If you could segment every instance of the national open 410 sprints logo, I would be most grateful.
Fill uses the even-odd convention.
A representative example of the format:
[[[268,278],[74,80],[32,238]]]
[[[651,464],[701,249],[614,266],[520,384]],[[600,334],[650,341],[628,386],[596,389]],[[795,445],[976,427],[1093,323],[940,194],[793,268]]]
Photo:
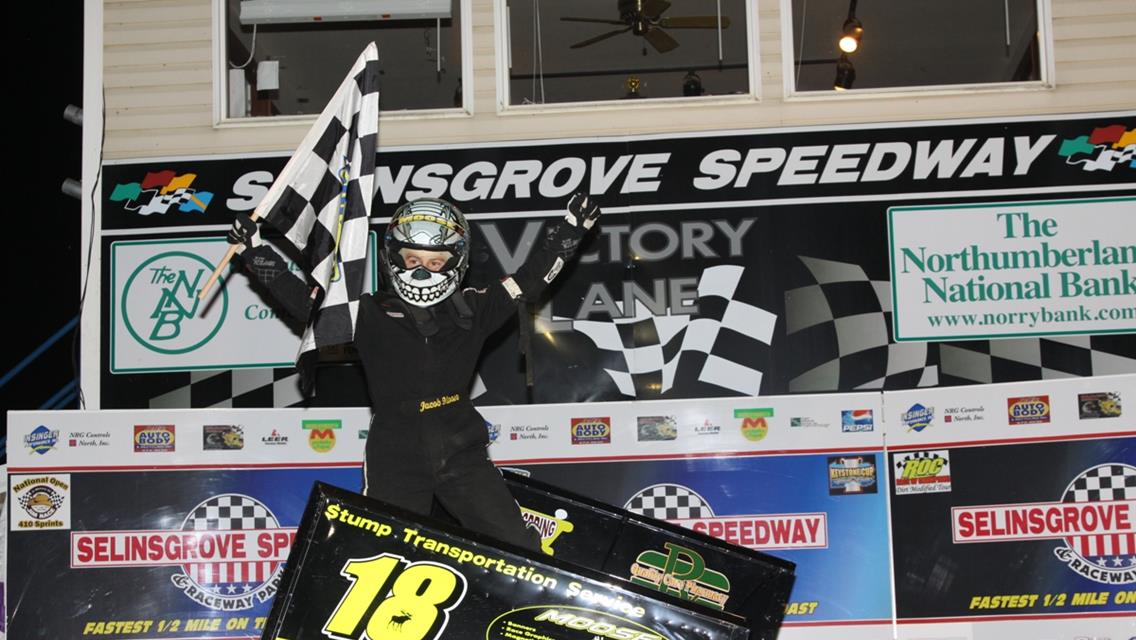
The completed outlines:
[[[209,313],[203,313],[206,306],[198,297],[198,293],[213,272],[215,266],[202,256],[186,251],[179,250],[160,253],[145,260],[134,269],[123,287],[119,308],[124,326],[131,336],[146,349],[165,355],[183,354],[196,350],[209,342],[223,326],[228,307],[228,294],[225,287],[217,287],[220,299],[209,303]]]
[[[665,483],[648,486],[634,494],[623,507],[629,511],[660,520],[665,520],[736,545],[758,550],[827,548],[827,513],[765,514],[747,514],[716,516],[708,501],[691,488],[676,484]]]
[[[240,494],[221,494],[207,499],[191,509],[178,530],[106,531],[73,531],[71,535],[71,568],[79,569],[179,567],[170,580],[187,597],[206,608],[223,611],[242,611],[270,601],[276,592],[285,561],[295,536],[295,529],[282,528],[273,512],[255,498]]]
[[[1077,574],[1101,584],[1136,584],[1136,466],[1118,463],[1106,463],[1084,470],[1069,484],[1058,502],[952,507],[953,540],[956,544],[1059,539],[1063,543],[1054,549],[1055,556]]]

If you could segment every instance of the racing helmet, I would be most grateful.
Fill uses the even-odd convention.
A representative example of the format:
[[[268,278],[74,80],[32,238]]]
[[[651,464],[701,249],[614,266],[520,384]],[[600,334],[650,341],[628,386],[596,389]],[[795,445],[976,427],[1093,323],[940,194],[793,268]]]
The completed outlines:
[[[381,261],[396,294],[407,303],[419,307],[428,307],[444,300],[457,290],[469,266],[469,226],[464,216],[458,208],[443,199],[422,198],[405,203],[395,211],[385,233]],[[409,252],[405,249],[447,253],[445,264],[434,272],[421,264],[408,264],[406,257]]]

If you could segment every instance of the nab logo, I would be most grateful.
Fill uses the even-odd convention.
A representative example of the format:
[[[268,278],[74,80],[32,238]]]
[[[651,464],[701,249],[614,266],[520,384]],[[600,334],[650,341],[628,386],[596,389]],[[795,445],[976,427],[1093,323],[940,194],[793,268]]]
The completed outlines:
[[[145,261],[136,268],[125,284],[119,309],[128,332],[139,344],[154,352],[170,355],[183,354],[199,348],[209,342],[221,328],[227,315],[228,295],[225,287],[219,287],[220,300],[207,315],[201,313],[201,301],[196,296],[214,269],[212,263],[198,255],[183,251],[169,251],[155,256]]]
[[[335,447],[336,441],[336,430],[341,428],[341,420],[305,420],[302,424],[303,428],[309,432],[308,440],[310,448],[318,453],[326,453],[330,451]]]
[[[181,213],[204,213],[212,200],[213,193],[194,189],[192,185],[198,174],[190,173],[178,175],[173,169],[154,172],[148,172],[141,182],[135,182],[116,184],[110,196],[111,202],[122,202],[125,209],[143,216],[148,216],[155,213],[164,214],[174,205]]]
[[[734,418],[742,420],[740,427],[742,435],[749,441],[756,442],[763,440],[767,435],[769,427],[767,419],[773,417],[775,411],[771,408],[759,408],[755,409],[738,409],[734,410]]]

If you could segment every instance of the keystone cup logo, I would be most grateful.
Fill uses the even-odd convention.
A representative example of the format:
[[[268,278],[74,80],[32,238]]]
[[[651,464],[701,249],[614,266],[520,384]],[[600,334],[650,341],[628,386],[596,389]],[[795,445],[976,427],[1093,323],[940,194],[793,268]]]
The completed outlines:
[[[200,256],[183,251],[171,251],[154,256],[137,267],[126,282],[122,295],[121,312],[126,329],[139,344],[155,352],[170,355],[182,354],[195,350],[209,342],[219,331],[227,314],[228,296],[224,287],[220,287],[220,301],[212,304],[208,314],[203,313],[205,307],[197,296],[214,269],[214,265]]]

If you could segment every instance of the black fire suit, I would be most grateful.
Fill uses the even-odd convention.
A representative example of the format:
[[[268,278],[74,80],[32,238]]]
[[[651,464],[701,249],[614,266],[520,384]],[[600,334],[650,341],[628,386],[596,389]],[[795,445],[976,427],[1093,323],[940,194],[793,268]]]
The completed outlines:
[[[575,252],[584,231],[564,221],[557,223],[515,274],[484,289],[465,289],[426,309],[412,307],[387,290],[362,296],[353,339],[364,369],[373,413],[364,459],[365,494],[420,514],[429,514],[434,498],[466,528],[518,545],[539,549],[539,535],[524,526],[517,504],[487,454],[488,432],[485,419],[475,410],[467,395],[484,340],[514,314],[520,299],[535,300]],[[292,315],[307,321],[311,303],[307,286],[286,270],[284,261],[272,248],[262,245],[245,250],[242,257],[246,267]]]

